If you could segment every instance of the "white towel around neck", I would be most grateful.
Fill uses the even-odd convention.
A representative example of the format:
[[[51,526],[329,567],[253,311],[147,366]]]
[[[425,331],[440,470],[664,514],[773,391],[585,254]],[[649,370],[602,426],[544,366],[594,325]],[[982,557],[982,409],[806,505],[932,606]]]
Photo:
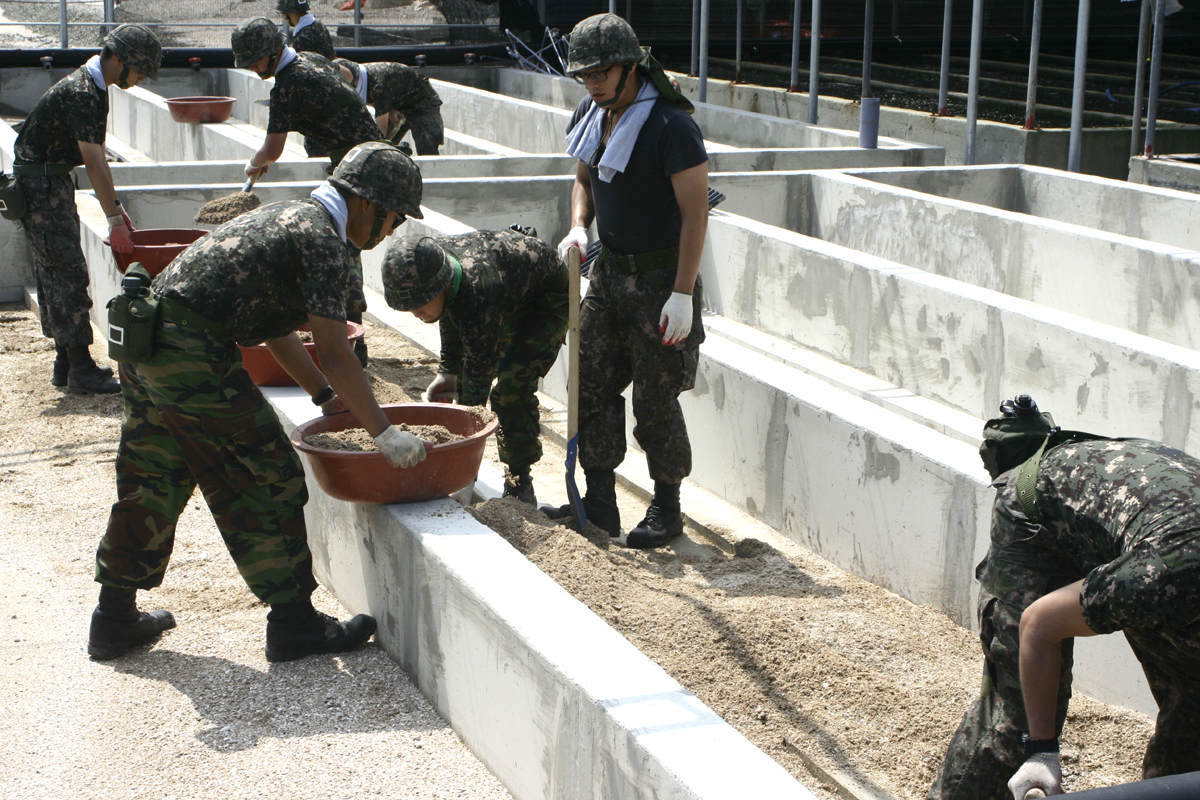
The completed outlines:
[[[648,80],[644,80],[636,99],[619,119],[598,165],[598,175],[603,182],[610,182],[617,173],[624,172],[641,128],[649,116],[655,100],[661,92]],[[603,110],[593,102],[587,113],[567,135],[568,154],[589,164],[593,155],[602,142]]]

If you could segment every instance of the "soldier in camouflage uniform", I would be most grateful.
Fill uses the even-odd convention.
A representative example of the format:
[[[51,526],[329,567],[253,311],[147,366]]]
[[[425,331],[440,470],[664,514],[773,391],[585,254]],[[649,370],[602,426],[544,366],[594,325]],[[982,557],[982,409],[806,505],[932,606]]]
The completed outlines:
[[[263,17],[242,22],[233,32],[231,38],[236,67],[252,70],[265,80],[275,77],[275,84],[270,94],[270,112],[266,137],[262,146],[249,160],[245,168],[246,176],[265,175],[269,165],[282,155],[288,132],[297,131],[328,153],[333,168],[347,151],[359,144],[380,139],[379,131],[361,98],[342,78],[341,73],[325,57],[312,53],[299,53],[284,44],[284,35],[273,22]],[[366,306],[365,295],[358,294],[350,299],[348,313],[350,321],[361,322]],[[368,359],[365,336],[356,343],[356,353],[364,367]]]
[[[691,448],[678,396],[693,387],[702,340],[700,266],[707,224],[707,156],[701,132],[688,113],[692,106],[671,87],[660,67],[642,50],[630,25],[614,14],[600,14],[581,21],[571,34],[567,71],[590,92],[577,108],[568,129],[568,152],[579,158],[572,194],[571,230],[558,246],[564,258],[569,246],[587,247],[587,228],[594,218],[603,251],[592,269],[581,317],[579,456],[588,483],[584,503],[588,520],[619,538],[621,531],[615,492],[615,470],[626,453],[624,389],[632,384],[633,434],[644,452],[656,490],[645,517],[624,539],[629,547],[659,548],[684,531],[679,498],[680,483],[691,471]],[[572,513],[568,505],[547,512],[559,519]]]
[[[356,648],[372,635],[376,623],[364,614],[343,623],[315,612],[309,598],[315,586],[303,512],[307,496],[303,469],[278,419],[242,366],[238,344],[266,343],[274,356],[327,414],[349,409],[373,437],[392,466],[409,467],[425,458],[424,442],[392,426],[379,407],[346,337],[346,299],[355,279],[355,250],[375,246],[408,216],[420,217],[421,181],[415,165],[397,149],[378,142],[352,149],[332,176],[307,199],[271,204],[240,216],[195,242],[152,282],[160,301],[154,354],[142,364],[120,363],[125,412],[116,466],[118,496],[98,550],[96,579],[102,586],[89,637],[89,653],[96,658],[112,658],[174,626],[170,612],[138,612],[135,591],[160,585],[172,550],[176,522],[196,486],[201,489],[237,567],[256,598],[269,605],[266,654],[272,662]],[[318,369],[293,331],[308,322],[322,366]]]
[[[933,800],[1020,800],[1035,786],[1053,795],[1062,792],[1058,744],[1071,692],[1072,637],[1123,631],[1142,665],[1160,711],[1142,766],[1145,778],[1200,770],[1200,740],[1194,730],[1200,715],[1200,460],[1160,443],[1143,440],[1094,440],[1061,444],[1045,452],[1036,471],[1036,499],[1027,500],[1038,521],[1032,521],[1017,489],[1018,468],[998,475],[989,554],[976,571],[983,588],[980,601],[981,638],[986,658],[981,694],[959,725],[929,797]]]
[[[108,109],[107,88],[111,83],[126,89],[156,75],[163,55],[161,46],[151,30],[138,25],[122,25],[105,38],[102,53],[59,82],[41,98],[25,122],[16,141],[14,170],[26,198],[27,211],[21,222],[31,246],[43,334],[55,340],[56,356],[51,383],[76,393],[116,393],[120,387],[109,368],[96,365],[88,351],[93,338],[90,322],[89,277],[80,239],[80,220],[76,209],[73,167],[83,164],[108,222],[113,250],[132,253],[131,223],[116,197],[104,147]]]
[[[325,26],[313,17],[307,0],[278,0],[276,7],[291,28],[288,44],[298,52],[313,52],[321,55],[331,61],[337,58],[331,35]]]
[[[341,70],[344,76],[366,102],[374,107],[377,124],[386,138],[397,144],[410,129],[418,155],[438,155],[440,146],[444,143],[444,126],[439,108],[442,102],[427,78],[408,66],[399,63],[381,62],[360,65],[346,59],[338,59],[334,62]]]
[[[441,349],[437,375],[426,391],[427,399],[481,406],[489,400],[499,420],[498,451],[506,470],[504,494],[536,506],[530,467],[542,457],[537,383],[551,369],[566,335],[568,312],[568,274],[554,247],[513,229],[432,238],[411,236],[397,240],[389,249],[382,269],[387,304],[400,311],[410,311],[425,322],[440,322]]]

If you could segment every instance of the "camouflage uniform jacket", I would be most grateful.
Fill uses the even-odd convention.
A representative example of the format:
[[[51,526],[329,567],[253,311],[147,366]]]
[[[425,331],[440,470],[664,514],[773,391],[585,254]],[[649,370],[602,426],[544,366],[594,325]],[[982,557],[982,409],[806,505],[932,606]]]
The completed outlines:
[[[81,141],[103,145],[105,140],[107,118],[109,107],[107,93],[98,88],[86,66],[83,66],[54,85],[38,102],[28,117],[15,143],[14,151],[17,161],[24,163],[51,163],[81,165],[83,161],[77,142]]]
[[[389,62],[364,63],[368,79],[367,102],[373,106],[378,117],[395,110],[402,113],[439,107],[442,102],[427,78],[406,65]]]
[[[311,52],[319,54],[331,61],[337,57],[330,33],[326,27],[318,20],[315,20],[298,31],[293,33],[290,45],[299,52]]]
[[[275,75],[275,85],[270,94],[270,112],[267,133],[284,133],[296,130],[329,150],[344,150],[364,142],[380,139],[380,131],[357,92],[344,81],[340,73],[327,58],[314,53],[304,52]]]
[[[307,321],[308,314],[341,321],[346,320],[346,299],[354,279],[356,260],[351,247],[340,239],[332,216],[318,201],[308,199],[270,204],[237,217],[192,244],[153,281],[155,293],[176,299],[193,311],[225,327],[239,344],[248,345],[285,335]]]
[[[441,351],[438,372],[461,374],[460,401],[468,406],[486,403],[496,369],[504,325],[515,317],[540,307],[547,294],[565,292],[566,268],[554,247],[538,239],[507,230],[486,231],[436,238],[437,244],[455,255],[462,265],[461,280],[448,287],[445,307],[440,320]]]
[[[1044,454],[1038,474],[1037,492],[1041,529],[1026,521],[1020,526],[993,526],[992,550],[978,572],[982,585],[995,595],[1023,605],[1048,591],[1083,578],[1081,601],[1085,622],[1099,634],[1132,628],[1200,650],[1200,460],[1158,442],[1142,440],[1100,440],[1060,445]]]

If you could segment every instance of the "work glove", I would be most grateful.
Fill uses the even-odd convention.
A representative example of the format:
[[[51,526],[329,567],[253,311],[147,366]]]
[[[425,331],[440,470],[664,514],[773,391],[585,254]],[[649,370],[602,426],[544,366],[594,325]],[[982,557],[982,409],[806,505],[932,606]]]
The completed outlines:
[[[132,253],[134,249],[131,234],[131,227],[127,222],[127,217],[123,212],[109,216],[107,220],[110,227],[109,234],[109,242],[113,251],[124,254]]]
[[[129,216],[123,206],[118,205],[118,210],[126,225],[131,232],[136,229],[133,225]]]
[[[377,436],[373,437],[380,451],[393,467],[409,468],[426,459],[425,442],[413,434],[405,431],[401,431],[393,425],[389,425],[382,433]]]
[[[422,398],[423,402],[446,403],[453,403],[456,397],[457,381],[456,375],[447,373],[438,373],[423,393]]]
[[[674,291],[664,305],[660,316],[659,327],[660,331],[663,335],[662,344],[667,346],[675,344],[687,337],[692,326],[692,295]]]
[[[320,408],[323,415],[332,415],[342,413],[348,410],[342,400],[335,394],[331,399],[320,405]]]
[[[261,176],[267,173],[269,165],[257,166],[253,165],[252,156],[245,165],[244,172],[247,177]]]
[[[1047,796],[1062,794],[1062,776],[1060,762],[1060,754],[1056,752],[1044,752],[1030,756],[1008,782],[1008,787],[1015,800],[1025,800],[1026,794],[1032,789],[1041,788]]]
[[[558,250],[560,257],[565,261],[570,247],[575,246],[579,247],[581,254],[586,253],[588,245],[588,236],[586,228],[579,226],[574,226],[558,245]]]

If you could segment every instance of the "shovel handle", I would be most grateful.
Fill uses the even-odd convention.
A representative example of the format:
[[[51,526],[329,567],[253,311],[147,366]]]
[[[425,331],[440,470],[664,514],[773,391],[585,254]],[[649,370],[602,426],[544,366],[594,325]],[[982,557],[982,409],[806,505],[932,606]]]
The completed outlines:
[[[241,190],[244,193],[249,193],[261,173],[259,173],[248,177]]]
[[[1034,787],[1027,791],[1024,796],[1024,800],[1040,800],[1047,797],[1044,791],[1038,787]]]

